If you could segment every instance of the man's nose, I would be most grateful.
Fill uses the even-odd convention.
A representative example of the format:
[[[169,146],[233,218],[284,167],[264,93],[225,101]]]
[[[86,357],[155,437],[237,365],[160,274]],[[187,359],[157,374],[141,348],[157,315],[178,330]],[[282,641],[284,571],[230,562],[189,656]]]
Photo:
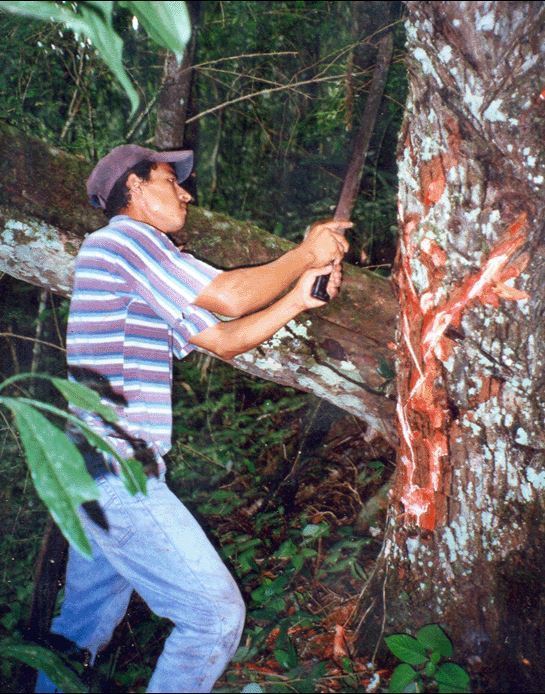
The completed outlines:
[[[193,198],[192,197],[190,193],[180,186],[180,190],[179,195],[180,199],[184,202],[187,203],[191,202]]]

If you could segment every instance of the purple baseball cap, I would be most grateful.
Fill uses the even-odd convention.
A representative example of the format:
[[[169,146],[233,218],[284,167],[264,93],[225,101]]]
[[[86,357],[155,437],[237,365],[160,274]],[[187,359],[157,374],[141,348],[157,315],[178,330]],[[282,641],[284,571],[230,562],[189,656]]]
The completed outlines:
[[[117,180],[132,167],[144,160],[148,160],[172,164],[175,168],[177,177],[180,183],[187,179],[191,172],[193,165],[193,152],[189,150],[183,150],[159,152],[132,144],[118,146],[113,149],[96,164],[87,181],[87,192],[90,202],[94,207],[105,208],[108,197]]]

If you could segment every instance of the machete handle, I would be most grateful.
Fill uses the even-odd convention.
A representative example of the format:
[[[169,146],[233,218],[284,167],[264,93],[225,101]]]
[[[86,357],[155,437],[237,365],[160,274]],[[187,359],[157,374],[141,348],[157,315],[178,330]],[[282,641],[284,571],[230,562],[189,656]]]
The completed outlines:
[[[324,274],[316,277],[311,290],[311,295],[312,297],[322,301],[327,302],[331,299],[327,291],[327,286],[330,278],[330,274]]]

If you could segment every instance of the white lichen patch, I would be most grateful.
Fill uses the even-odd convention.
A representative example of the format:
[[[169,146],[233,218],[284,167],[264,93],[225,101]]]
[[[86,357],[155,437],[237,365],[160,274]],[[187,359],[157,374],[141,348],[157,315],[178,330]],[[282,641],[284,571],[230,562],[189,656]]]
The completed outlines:
[[[293,341],[295,336],[298,336],[302,338],[308,339],[309,335],[307,326],[294,320],[292,320],[284,327],[279,330],[264,344],[266,348],[273,349],[275,350],[280,348],[283,342]]]
[[[501,110],[502,103],[500,99],[497,99],[492,101],[483,114],[484,118],[492,122],[503,122],[507,121],[507,117],[505,113]]]
[[[484,530],[490,531],[494,528],[493,523],[494,516],[488,511],[483,511],[481,514],[481,520],[482,526]]]
[[[452,373],[454,369],[455,364],[455,360],[454,355],[451,355],[447,360],[443,362],[443,365],[447,372]]]
[[[295,321],[290,321],[287,326],[291,332],[298,336],[308,339],[309,336],[308,331],[308,327],[311,323],[307,320],[305,324]]]
[[[257,358],[254,363],[256,367],[266,372],[272,372],[279,371],[283,370],[284,366],[277,360],[272,357],[267,357],[265,358]]]
[[[423,161],[428,161],[432,159],[445,150],[441,145],[438,137],[429,137],[424,137],[420,144],[420,159]]]
[[[484,98],[479,86],[478,88],[476,84],[465,84],[463,96],[463,100],[471,113],[476,119],[480,120],[481,116],[481,109],[483,104]]]
[[[493,31],[495,22],[495,13],[492,11],[482,14],[478,12],[476,14],[476,24],[475,24],[477,31]]]
[[[415,24],[408,20],[406,21],[405,22],[405,28],[406,34],[408,41],[416,42],[417,38],[417,30]]]
[[[526,446],[528,445],[529,441],[527,432],[521,427],[519,427],[516,432],[515,438],[515,442],[521,445]]]
[[[444,63],[448,63],[451,60],[452,56],[452,48],[451,46],[447,44],[441,50],[438,55],[439,60]]]
[[[411,278],[415,287],[420,294],[426,291],[429,286],[428,272],[425,266],[415,257],[410,259],[411,273]]]
[[[419,537],[413,538],[409,537],[406,541],[406,545],[408,558],[411,563],[414,564],[417,558],[417,554],[420,544]]]
[[[531,53],[533,54],[527,55],[519,69],[519,74],[521,72],[525,72],[532,68],[539,61],[540,55],[535,53]]]
[[[67,292],[72,282],[74,254],[70,252],[66,239],[60,235],[57,229],[44,222],[33,221],[25,222],[15,219],[7,219],[0,231],[0,270],[8,271],[11,275],[24,281],[37,282],[47,286],[54,291]]]
[[[428,55],[424,49],[420,47],[413,50],[412,55],[420,64],[424,73],[431,76],[436,80],[440,82],[439,76],[438,76],[433,64]]]
[[[467,550],[470,538],[467,527],[467,523],[464,517],[460,515],[459,517],[451,522],[450,526],[445,528],[443,534],[443,541],[447,548],[449,555],[449,560],[452,564],[457,561],[463,561],[468,559],[469,555]]]
[[[536,490],[540,491],[545,489],[545,471],[538,472],[529,466],[526,470],[526,477],[530,485]]]

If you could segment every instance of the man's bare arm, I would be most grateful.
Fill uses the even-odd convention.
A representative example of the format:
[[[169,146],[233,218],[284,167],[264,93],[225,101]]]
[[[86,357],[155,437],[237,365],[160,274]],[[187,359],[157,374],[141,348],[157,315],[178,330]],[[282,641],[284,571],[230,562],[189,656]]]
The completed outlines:
[[[334,261],[340,263],[348,248],[348,243],[341,232],[353,225],[349,222],[328,220],[314,224],[303,242],[277,259],[264,265],[227,271],[216,277],[199,295],[194,303],[207,310],[227,316],[244,316],[270,304],[308,269],[323,266]]]
[[[292,290],[268,307],[256,313],[233,320],[221,323],[206,329],[190,339],[191,343],[215,354],[224,359],[231,359],[239,354],[252,349],[268,339],[287,323],[304,310],[321,306],[325,303],[312,297],[310,293],[314,280],[318,275],[332,273],[328,286],[328,292],[332,298],[337,295],[341,281],[341,270],[339,265],[330,265],[325,267],[312,269],[304,273]]]

